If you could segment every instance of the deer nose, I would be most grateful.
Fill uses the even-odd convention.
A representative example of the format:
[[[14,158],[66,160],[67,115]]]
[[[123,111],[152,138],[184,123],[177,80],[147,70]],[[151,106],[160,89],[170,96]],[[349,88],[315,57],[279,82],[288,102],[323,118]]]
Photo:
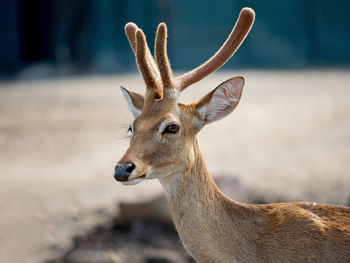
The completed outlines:
[[[127,164],[117,165],[116,165],[115,169],[114,178],[118,181],[120,182],[127,181],[133,170],[134,170],[135,166],[133,163],[125,163]]]

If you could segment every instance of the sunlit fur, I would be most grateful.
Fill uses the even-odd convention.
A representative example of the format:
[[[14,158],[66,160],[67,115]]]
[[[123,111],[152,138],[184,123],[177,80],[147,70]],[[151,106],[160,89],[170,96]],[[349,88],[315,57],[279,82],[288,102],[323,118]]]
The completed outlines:
[[[189,163],[193,159],[193,155],[189,154],[191,151],[187,142],[190,134],[194,135],[195,132],[185,123],[193,121],[193,116],[186,112],[190,111],[190,107],[180,105],[173,105],[163,100],[159,100],[146,110],[145,110],[133,121],[134,132],[131,138],[130,146],[126,153],[119,163],[125,163],[130,162],[134,163],[136,167],[131,177],[136,178],[146,176],[144,179],[157,178],[169,174],[169,171],[175,172],[183,172],[183,167],[185,163]],[[176,134],[161,134],[167,124],[173,123],[180,125],[180,131]]]
[[[132,163],[136,166],[125,184],[133,184],[149,179],[159,179],[167,199],[174,223],[183,244],[197,262],[250,262],[258,263],[303,262],[350,262],[350,208],[310,203],[281,203],[262,205],[249,205],[230,200],[218,189],[208,171],[197,141],[197,133],[207,124],[218,120],[228,115],[237,105],[240,99],[244,82],[243,77],[237,77],[226,81],[196,102],[185,105],[177,101],[177,94],[186,87],[204,77],[222,65],[233,53],[241,43],[248,32],[254,20],[254,12],[250,9],[243,9],[236,27],[218,53],[201,66],[187,74],[182,78],[173,81],[172,74],[165,52],[166,29],[164,23],[159,26],[156,40],[158,49],[157,64],[160,70],[152,69],[154,62],[153,58],[146,56],[149,52],[142,32],[132,23],[126,29],[128,37],[136,53],[138,66],[144,78],[147,89],[146,96],[127,91],[123,92],[135,115],[130,146],[118,164]],[[175,134],[163,133],[166,126],[175,122],[181,129]],[[137,42],[135,46],[131,32],[136,32]],[[159,76],[167,84],[163,85],[158,84]]]
[[[207,169],[198,145],[196,133],[201,129],[196,116],[196,104],[185,105],[181,104],[172,105],[159,100],[154,106],[141,114],[134,122],[134,134],[129,148],[121,162],[134,162],[138,171],[134,178],[146,173],[146,178],[137,181],[158,178],[162,184],[176,228],[184,245],[191,255],[199,262],[350,262],[350,208],[308,203],[285,203],[262,205],[248,205],[233,201],[224,196],[215,184]],[[176,118],[181,127],[178,135],[162,135],[160,127],[168,118],[172,121]]]

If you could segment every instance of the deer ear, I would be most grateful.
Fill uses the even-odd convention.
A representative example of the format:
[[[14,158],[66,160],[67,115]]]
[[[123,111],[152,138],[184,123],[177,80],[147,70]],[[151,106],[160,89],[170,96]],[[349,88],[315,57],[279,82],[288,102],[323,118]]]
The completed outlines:
[[[235,109],[238,104],[241,97],[242,92],[243,88],[245,82],[243,77],[234,77],[224,82],[212,91],[200,99],[196,106],[196,116],[207,124],[221,119],[225,117]]]
[[[141,114],[144,103],[144,96],[138,93],[129,91],[123,87],[121,87],[122,92],[128,104],[130,110],[133,114],[135,118]]]

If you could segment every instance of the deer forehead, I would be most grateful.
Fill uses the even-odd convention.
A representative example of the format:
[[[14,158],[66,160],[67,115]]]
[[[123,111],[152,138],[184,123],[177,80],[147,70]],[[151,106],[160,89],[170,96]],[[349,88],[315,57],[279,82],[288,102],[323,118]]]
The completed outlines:
[[[141,115],[135,120],[135,126],[142,127],[146,129],[156,128],[159,130],[173,123],[180,124],[187,124],[190,119],[194,117],[193,109],[188,105],[183,104],[172,101],[159,101],[154,103],[153,107],[148,107],[142,111]]]
[[[153,131],[158,132],[162,132],[168,125],[176,123],[180,123],[180,121],[176,114],[167,112],[169,113],[167,113],[159,114],[151,116],[145,116],[147,115],[142,116],[134,122],[134,126],[137,126],[137,130],[139,130],[143,132],[147,130],[148,131],[152,130]]]

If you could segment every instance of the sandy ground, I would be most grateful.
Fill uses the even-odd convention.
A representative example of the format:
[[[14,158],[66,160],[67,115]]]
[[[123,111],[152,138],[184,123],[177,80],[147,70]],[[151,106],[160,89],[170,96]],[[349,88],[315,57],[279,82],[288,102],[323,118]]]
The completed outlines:
[[[71,237],[88,229],[93,225],[107,219],[114,210],[115,203],[124,200],[136,200],[160,192],[160,187],[157,181],[146,182],[136,186],[127,187],[115,182],[112,176],[114,167],[129,143],[125,133],[131,118],[118,87],[122,85],[140,92],[144,92],[141,78],[137,74],[108,77],[97,77],[1,83],[0,90],[0,263],[39,262],[60,253],[70,245]],[[229,174],[239,179],[242,184],[267,200],[301,200],[350,205],[350,71],[312,71],[308,72],[244,72],[247,81],[240,105],[229,117],[204,129],[200,136],[200,142],[209,167],[213,174]],[[182,101],[186,102],[197,99],[226,79],[243,72],[225,72],[215,74],[184,92]]]

